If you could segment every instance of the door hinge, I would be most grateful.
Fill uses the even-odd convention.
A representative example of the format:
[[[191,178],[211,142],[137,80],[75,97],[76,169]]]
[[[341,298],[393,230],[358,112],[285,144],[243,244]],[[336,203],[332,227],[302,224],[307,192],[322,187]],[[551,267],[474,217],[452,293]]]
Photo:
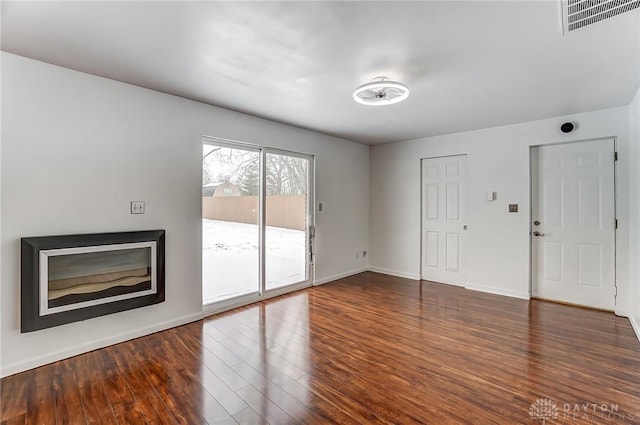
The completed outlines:
[[[618,159],[618,153],[616,150],[614,153],[614,161],[617,161]]]

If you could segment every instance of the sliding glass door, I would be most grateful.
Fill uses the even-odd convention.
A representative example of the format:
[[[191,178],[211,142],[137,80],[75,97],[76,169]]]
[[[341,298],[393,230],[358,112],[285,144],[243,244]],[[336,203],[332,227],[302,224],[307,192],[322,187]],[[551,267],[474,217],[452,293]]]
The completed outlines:
[[[312,194],[313,158],[307,155],[206,138],[203,145],[202,227],[203,255],[203,303],[215,309],[245,303],[310,285],[312,266]]]
[[[202,226],[203,256],[203,303],[208,304],[248,294],[257,294],[260,290],[260,264],[259,187],[260,151],[236,148],[227,146],[203,144]]]
[[[308,271],[307,262],[308,254],[307,246],[309,225],[307,221],[308,213],[308,191],[309,180],[308,171],[310,162],[308,158],[287,154],[266,152],[265,156],[266,180],[266,213],[265,258],[266,290],[273,289],[308,280]]]

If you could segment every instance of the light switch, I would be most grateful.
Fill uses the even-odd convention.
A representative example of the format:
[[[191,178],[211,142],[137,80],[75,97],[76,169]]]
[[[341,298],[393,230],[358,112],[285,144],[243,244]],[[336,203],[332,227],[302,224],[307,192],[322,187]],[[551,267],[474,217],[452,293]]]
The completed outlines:
[[[144,214],[145,212],[145,205],[144,201],[132,201],[131,204],[131,214]]]

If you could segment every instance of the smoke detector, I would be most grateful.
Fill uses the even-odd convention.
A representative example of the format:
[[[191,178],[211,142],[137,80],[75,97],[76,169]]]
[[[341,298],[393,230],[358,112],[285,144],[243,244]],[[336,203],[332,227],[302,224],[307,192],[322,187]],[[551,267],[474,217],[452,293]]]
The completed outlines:
[[[394,104],[404,101],[409,95],[409,90],[407,86],[399,82],[389,80],[387,77],[376,77],[373,81],[360,86],[353,92],[353,99],[360,104],[372,106],[382,106]]]

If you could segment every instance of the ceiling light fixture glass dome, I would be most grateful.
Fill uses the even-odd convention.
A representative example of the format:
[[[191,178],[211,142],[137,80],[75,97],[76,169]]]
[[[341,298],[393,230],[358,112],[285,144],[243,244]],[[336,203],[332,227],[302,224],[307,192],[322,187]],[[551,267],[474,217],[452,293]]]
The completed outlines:
[[[376,77],[373,81],[360,86],[353,92],[353,99],[358,103],[371,106],[384,106],[398,103],[407,99],[409,95],[409,90],[407,86],[399,82],[388,80],[387,77]]]

